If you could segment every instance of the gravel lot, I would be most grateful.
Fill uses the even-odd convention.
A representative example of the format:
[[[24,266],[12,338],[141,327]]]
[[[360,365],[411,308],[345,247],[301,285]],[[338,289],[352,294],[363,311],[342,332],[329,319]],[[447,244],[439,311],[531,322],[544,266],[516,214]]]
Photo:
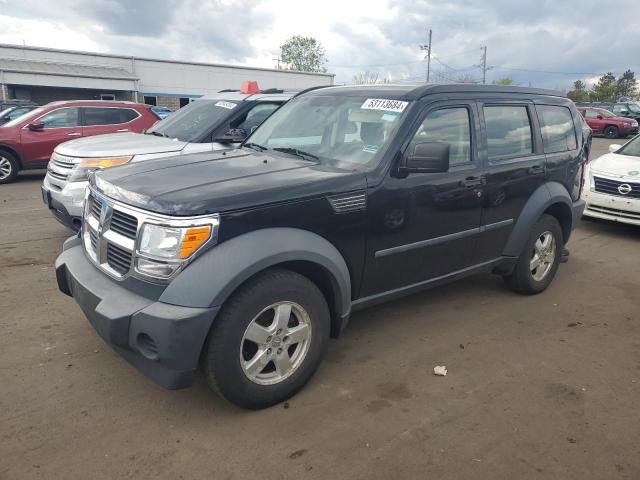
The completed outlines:
[[[248,478],[449,479],[640,479],[640,302],[638,274],[640,270],[640,229],[585,220],[570,241],[571,256],[548,291],[536,297],[522,297],[505,290],[499,277],[481,275],[356,314],[342,339],[332,342],[327,359],[308,387],[287,404],[256,412],[241,411],[218,399],[201,380],[193,389],[167,392],[144,378],[101,342],[73,300],[58,292],[52,265],[68,232],[51,217],[40,200],[41,172],[21,175],[18,182],[0,189],[0,479],[60,478],[71,479],[153,478],[242,479]],[[447,365],[450,375],[438,378],[431,373],[434,365]],[[605,152],[610,141],[595,138],[596,155]]]

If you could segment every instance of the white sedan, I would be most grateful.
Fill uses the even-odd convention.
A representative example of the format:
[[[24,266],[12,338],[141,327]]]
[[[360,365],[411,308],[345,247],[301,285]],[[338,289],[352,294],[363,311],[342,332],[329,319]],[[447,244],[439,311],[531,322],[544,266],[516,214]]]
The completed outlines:
[[[636,225],[640,225],[640,136],[637,136],[623,146],[614,144],[610,145],[608,153],[588,163],[586,168],[585,175],[586,183],[582,196],[586,203],[584,215],[597,218]]]

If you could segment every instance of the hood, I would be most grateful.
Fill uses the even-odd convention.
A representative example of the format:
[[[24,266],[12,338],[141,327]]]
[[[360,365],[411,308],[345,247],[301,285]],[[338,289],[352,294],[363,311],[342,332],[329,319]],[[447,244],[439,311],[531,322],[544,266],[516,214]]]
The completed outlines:
[[[290,155],[266,152],[260,153],[244,149],[167,158],[149,162],[140,162],[98,172],[92,182],[106,195],[136,207],[162,214],[181,216],[193,216],[249,208],[260,205],[306,199],[365,188],[365,174],[301,159]]]
[[[608,153],[590,162],[589,166],[591,173],[600,173],[621,178],[640,181],[640,157],[625,155],[621,155],[614,153]]]
[[[178,152],[185,147],[186,142],[176,140],[152,135],[125,132],[119,133],[90,136],[66,142],[58,146],[56,150],[59,154],[74,157],[94,157],[136,155],[170,152]]]

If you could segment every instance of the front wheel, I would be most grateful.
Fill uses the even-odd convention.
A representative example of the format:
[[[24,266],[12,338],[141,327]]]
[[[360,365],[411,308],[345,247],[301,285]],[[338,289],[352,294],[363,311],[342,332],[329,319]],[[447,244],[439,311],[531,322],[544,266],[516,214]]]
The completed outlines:
[[[617,127],[613,126],[609,126],[604,129],[604,136],[609,139],[615,139],[619,137],[619,131]]]
[[[563,247],[563,237],[560,225],[556,218],[547,214],[543,214],[534,227],[524,249],[519,258],[514,270],[510,275],[504,276],[505,281],[512,290],[522,294],[536,294],[545,290],[554,278],[558,268]]]
[[[7,152],[0,150],[0,184],[10,183],[15,179],[18,173],[18,163],[14,157]]]
[[[315,284],[302,275],[286,270],[272,270],[261,274],[244,285],[225,303],[216,320],[205,346],[203,358],[203,369],[210,386],[226,399],[243,408],[256,409],[268,407],[290,398],[306,384],[320,364],[328,343],[330,327],[329,309],[323,295]]]

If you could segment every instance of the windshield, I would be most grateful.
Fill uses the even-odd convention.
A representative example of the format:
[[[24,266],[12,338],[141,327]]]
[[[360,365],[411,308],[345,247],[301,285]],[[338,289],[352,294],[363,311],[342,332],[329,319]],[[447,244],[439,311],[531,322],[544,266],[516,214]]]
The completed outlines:
[[[157,123],[146,131],[148,133],[173,138],[187,142],[192,142],[197,140],[209,131],[230,114],[238,106],[237,102],[214,99],[200,99],[189,104]]]
[[[640,157],[640,135],[629,142],[616,152],[614,153],[631,156]]]
[[[43,112],[44,108],[42,107],[30,111],[4,124],[0,128],[11,127],[17,125],[30,118],[35,117],[39,115]]]
[[[297,153],[317,158],[321,161],[336,161],[363,164],[369,163],[389,140],[398,123],[398,119],[408,103],[396,100],[374,99],[363,97],[328,96],[312,95],[293,99],[278,110],[270,117],[250,136],[245,145],[249,147],[262,147],[273,150],[287,150],[291,153]]]

